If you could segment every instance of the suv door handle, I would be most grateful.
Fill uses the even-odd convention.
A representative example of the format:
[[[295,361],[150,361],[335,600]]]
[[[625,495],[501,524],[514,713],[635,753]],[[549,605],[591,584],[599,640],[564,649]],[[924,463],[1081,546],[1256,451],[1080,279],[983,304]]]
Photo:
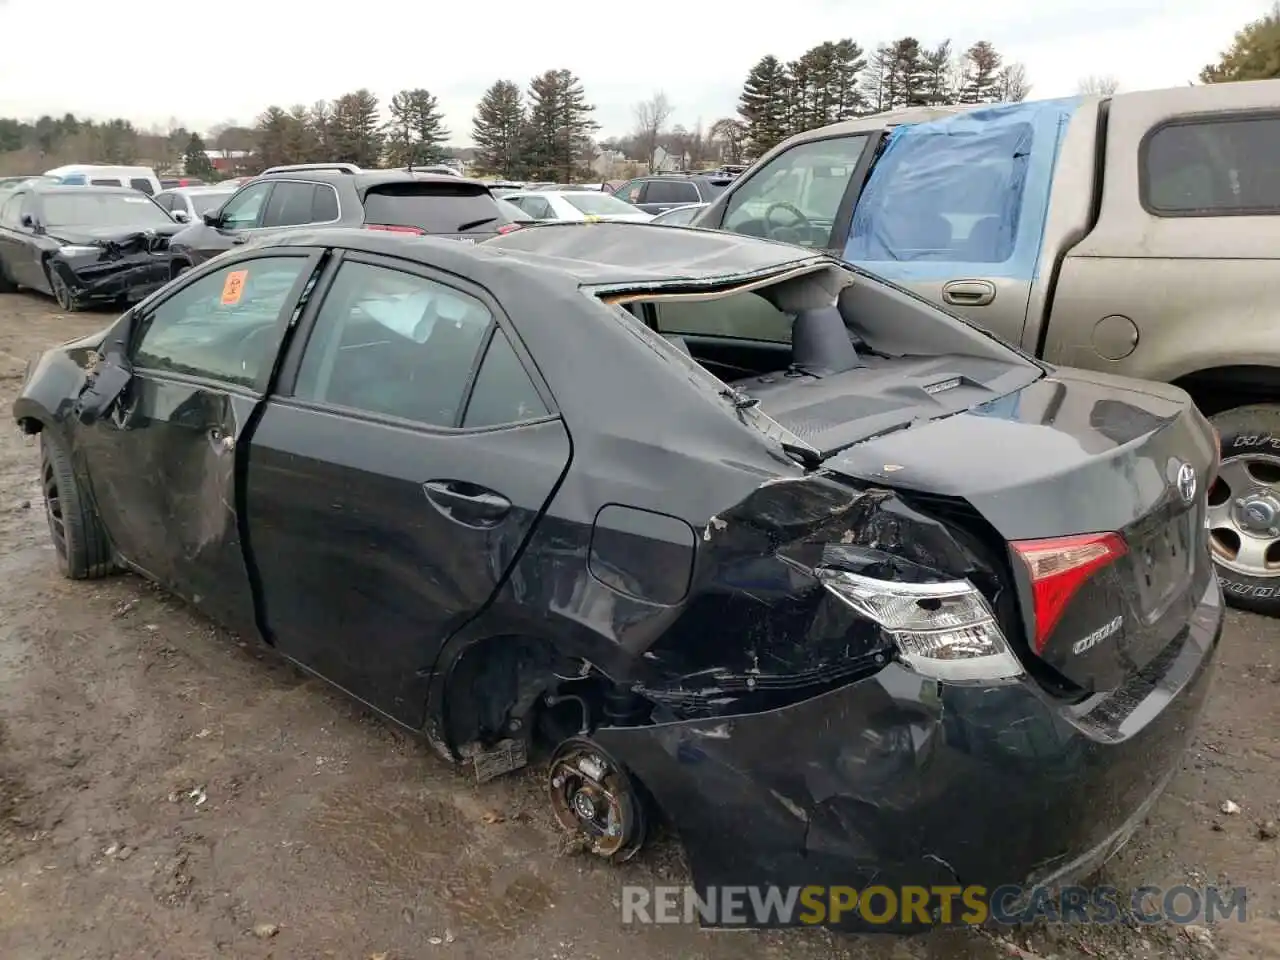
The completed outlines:
[[[432,480],[423,484],[424,491],[429,501],[448,518],[468,526],[483,527],[492,527],[502,520],[510,510],[512,505],[508,499],[493,491],[465,481],[445,480]]]
[[[242,234],[231,237],[231,244],[242,244],[246,243],[249,238],[246,234]]]
[[[952,305],[963,306],[985,306],[993,302],[996,296],[996,288],[993,283],[983,280],[957,280],[946,283],[943,287],[942,293],[944,302]]]

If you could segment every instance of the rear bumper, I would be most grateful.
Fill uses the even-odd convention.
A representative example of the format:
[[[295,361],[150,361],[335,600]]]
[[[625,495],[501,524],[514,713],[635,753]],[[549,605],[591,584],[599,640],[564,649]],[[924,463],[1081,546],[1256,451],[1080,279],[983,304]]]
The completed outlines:
[[[1212,578],[1191,619],[1145,675],[1124,688],[1068,708],[1047,698],[1030,680],[995,686],[959,686],[926,680],[895,663],[873,677],[780,710],[736,717],[597,731],[596,738],[642,781],[677,828],[686,849],[696,888],[774,886],[983,886],[990,895],[1007,884],[1050,886],[1086,877],[1126,842],[1178,768],[1206,699],[1224,612],[1217,578]],[[1016,905],[1017,891],[1000,892],[1006,910]],[[862,919],[847,914],[839,927],[863,927]],[[910,925],[878,923],[875,930],[910,929]],[[747,925],[779,925],[756,918]]]

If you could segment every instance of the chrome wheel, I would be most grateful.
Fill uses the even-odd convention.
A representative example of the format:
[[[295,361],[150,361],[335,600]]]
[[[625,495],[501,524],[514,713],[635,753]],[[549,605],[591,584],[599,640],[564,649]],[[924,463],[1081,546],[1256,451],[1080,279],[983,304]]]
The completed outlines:
[[[1250,453],[1223,460],[1218,478],[1210,491],[1207,522],[1214,559],[1225,569],[1241,575],[1265,578],[1280,577],[1280,457],[1257,453]]]

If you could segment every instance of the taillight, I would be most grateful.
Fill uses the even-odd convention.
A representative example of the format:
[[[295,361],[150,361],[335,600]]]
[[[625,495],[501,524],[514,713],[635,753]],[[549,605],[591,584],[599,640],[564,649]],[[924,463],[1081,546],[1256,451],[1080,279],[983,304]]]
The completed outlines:
[[[417,235],[421,236],[426,235],[425,231],[417,227],[402,225],[395,225],[373,224],[365,223],[365,229],[408,234]]]
[[[521,223],[512,223],[504,224],[498,228],[496,232],[500,235],[508,234],[521,228]]]
[[[1123,539],[1115,532],[1067,537],[1013,542],[1012,546],[1025,562],[1031,578],[1034,599],[1035,651],[1041,653],[1063,614],[1068,603],[1094,573],[1126,554],[1127,548]]]

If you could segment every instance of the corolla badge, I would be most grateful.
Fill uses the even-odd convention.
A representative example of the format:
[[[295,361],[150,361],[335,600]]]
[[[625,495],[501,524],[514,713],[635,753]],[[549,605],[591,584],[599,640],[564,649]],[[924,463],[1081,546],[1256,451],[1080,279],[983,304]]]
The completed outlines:
[[[1081,655],[1099,644],[1119,631],[1123,623],[1123,617],[1117,616],[1106,624],[1072,644],[1072,652],[1076,655]]]
[[[1183,463],[1177,468],[1175,485],[1184,503],[1191,504],[1195,498],[1197,487],[1197,478],[1193,467],[1187,463]]]

